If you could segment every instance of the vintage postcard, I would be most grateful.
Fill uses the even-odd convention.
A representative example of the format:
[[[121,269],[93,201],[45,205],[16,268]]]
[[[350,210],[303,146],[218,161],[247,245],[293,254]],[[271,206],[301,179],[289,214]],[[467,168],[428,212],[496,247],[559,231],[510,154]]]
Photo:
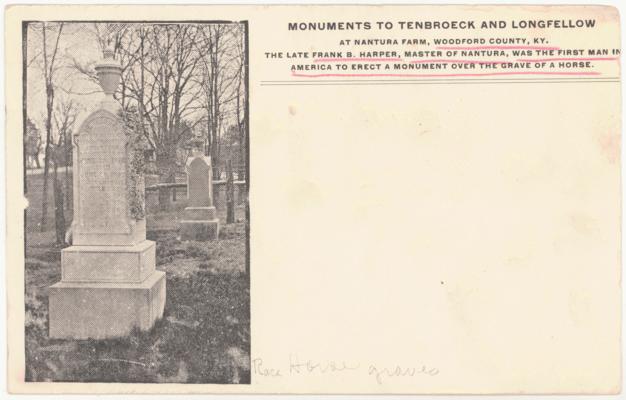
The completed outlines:
[[[620,23],[617,9],[606,6],[163,6],[38,6],[8,6],[5,24],[7,202],[8,382],[12,393],[210,393],[615,394],[621,391],[621,194],[620,180],[621,122]]]

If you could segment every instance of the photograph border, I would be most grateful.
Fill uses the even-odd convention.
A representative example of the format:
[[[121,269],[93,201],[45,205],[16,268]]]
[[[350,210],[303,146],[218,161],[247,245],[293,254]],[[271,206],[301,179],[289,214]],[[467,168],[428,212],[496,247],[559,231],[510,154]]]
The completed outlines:
[[[28,87],[27,80],[28,28],[29,24],[38,22],[69,23],[109,23],[142,24],[240,24],[243,28],[244,51],[243,56],[245,77],[244,82],[244,89],[246,94],[244,99],[245,151],[246,164],[245,169],[246,174],[244,212],[246,220],[245,227],[245,266],[246,282],[249,293],[248,297],[249,331],[249,348],[245,349],[248,353],[248,361],[251,377],[248,382],[233,384],[250,386],[252,382],[252,332],[251,328],[252,314],[252,293],[250,269],[251,254],[250,231],[250,203],[249,199],[250,187],[250,123],[250,86],[249,63],[249,20],[148,20],[80,19],[26,19],[21,21],[21,28],[22,86],[22,134],[24,135],[27,128],[28,113],[27,108]],[[27,237],[26,232],[28,207],[24,207],[23,213],[24,235],[23,240],[24,272],[24,286],[21,291],[26,290],[26,265]],[[24,197],[28,194],[27,169],[27,158],[25,142],[22,142],[23,190]],[[204,385],[213,383],[201,382],[194,382],[190,383],[179,383],[183,385]],[[134,384],[168,384],[167,382],[142,382]],[[62,381],[61,383],[83,383],[81,382],[68,382]],[[24,381],[23,384],[37,383]],[[94,382],[98,383],[116,383],[114,382]],[[122,384],[133,384],[125,382],[118,382]],[[26,312],[25,303],[22,311]],[[24,346],[24,357],[26,350]],[[21,328],[25,329],[25,325]]]

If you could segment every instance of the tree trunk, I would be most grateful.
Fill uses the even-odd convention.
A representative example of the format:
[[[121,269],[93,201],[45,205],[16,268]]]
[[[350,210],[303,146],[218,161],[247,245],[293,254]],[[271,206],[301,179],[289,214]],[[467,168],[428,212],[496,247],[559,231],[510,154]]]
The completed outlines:
[[[44,163],[43,185],[42,198],[42,214],[40,224],[40,231],[45,233],[47,222],[48,198],[48,186],[49,164],[49,159],[50,147],[47,143],[45,148]],[[47,136],[48,144],[50,139],[50,130],[48,130]]]
[[[65,185],[66,197],[65,202],[69,211],[72,203],[70,185],[70,180],[69,171],[72,147],[72,141],[71,134],[66,135],[64,146],[65,148]]]
[[[227,224],[235,222],[235,214],[234,191],[234,183],[232,165],[231,160],[228,160],[226,168],[227,170],[226,193],[227,213],[226,222]]]
[[[177,190],[174,186],[174,188],[172,188],[172,201],[175,202],[177,201]],[[177,172],[176,170],[172,170],[171,182],[174,183],[176,183],[176,178]]]
[[[44,175],[42,199],[42,213],[40,229],[41,233],[45,231],[47,223],[48,201],[48,183],[51,153],[52,149],[51,145],[52,135],[52,124],[53,90],[51,84],[46,84],[47,98],[47,107],[46,130],[46,142],[44,158]],[[55,174],[56,172],[56,164],[55,166]]]
[[[244,121],[242,120],[241,109],[241,87],[243,78],[242,69],[240,68],[238,76],[238,84],[236,100],[236,113],[238,133],[239,145],[239,163],[238,180],[246,180],[245,169],[246,160],[245,153],[245,147],[244,142],[245,138],[244,129]]]
[[[52,133],[52,117],[54,102],[54,93],[53,78],[55,58],[59,47],[59,42],[63,26],[63,22],[59,26],[56,41],[52,55],[48,60],[47,47],[47,38],[46,31],[47,27],[45,21],[42,24],[42,52],[44,64],[43,75],[46,93],[46,108],[47,112],[46,119],[46,141],[44,167],[43,197],[42,202],[42,214],[40,230],[44,232],[46,228],[47,219],[48,197],[48,179],[50,156]]]
[[[54,162],[53,175],[54,206],[55,212],[55,220],[56,242],[59,245],[63,245],[65,242],[65,227],[64,206],[63,202],[64,196],[61,182],[58,178],[57,169],[57,162],[56,158]]]

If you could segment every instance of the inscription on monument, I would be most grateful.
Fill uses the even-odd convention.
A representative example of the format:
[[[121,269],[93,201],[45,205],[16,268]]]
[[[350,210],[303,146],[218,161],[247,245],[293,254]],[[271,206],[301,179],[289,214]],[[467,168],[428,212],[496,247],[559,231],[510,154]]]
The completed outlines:
[[[126,138],[118,124],[110,118],[100,117],[88,124],[86,131],[79,136],[78,154],[80,165],[79,181],[80,193],[80,204],[79,223],[83,232],[94,233],[123,233],[127,231],[128,213],[126,182]]]

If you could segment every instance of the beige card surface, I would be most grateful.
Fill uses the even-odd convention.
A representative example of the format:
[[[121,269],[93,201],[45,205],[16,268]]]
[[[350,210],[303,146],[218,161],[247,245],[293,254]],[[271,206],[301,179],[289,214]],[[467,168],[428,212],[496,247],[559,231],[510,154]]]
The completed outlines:
[[[619,12],[613,7],[599,6],[16,6],[7,8],[5,26],[7,201],[8,380],[11,393],[408,393],[422,394],[567,393],[615,394],[621,391],[620,175],[621,123]]]

